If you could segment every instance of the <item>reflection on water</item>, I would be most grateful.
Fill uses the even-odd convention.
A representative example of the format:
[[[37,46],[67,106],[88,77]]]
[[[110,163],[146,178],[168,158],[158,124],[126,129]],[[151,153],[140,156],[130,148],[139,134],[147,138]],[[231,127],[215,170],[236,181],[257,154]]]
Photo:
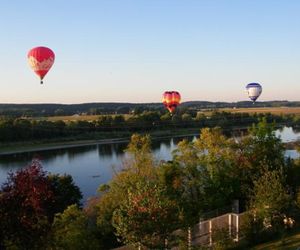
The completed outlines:
[[[71,174],[75,182],[80,188],[84,195],[84,201],[90,196],[97,194],[95,193],[100,184],[107,183],[112,177],[115,172],[120,170],[122,163],[126,156],[124,150],[128,143],[114,143],[99,145],[83,146],[65,149],[43,151],[18,154],[6,156],[0,156],[0,184],[6,180],[7,174],[10,171],[14,171],[29,164],[33,157],[38,156],[42,161],[44,169],[49,172],[54,173],[65,174],[63,173]],[[189,140],[193,140],[197,137],[189,136],[191,137],[180,137],[160,139],[152,141],[152,149],[157,160],[172,160],[172,152],[176,147],[177,143],[184,138]],[[284,128],[280,131],[276,131],[276,135],[281,137],[283,141],[287,141],[294,140],[300,137],[300,133],[294,131],[290,128]],[[287,150],[286,155],[294,158],[300,155],[294,150]]]
[[[115,172],[119,171],[126,156],[124,151],[128,143],[113,143],[111,144],[103,144],[62,149],[42,151],[2,156],[0,158],[0,184],[6,180],[8,172],[17,170],[28,165],[34,157],[38,157],[42,160],[42,164],[45,170],[52,173],[65,174],[63,173],[71,174],[75,182],[80,188],[84,195],[84,200],[90,196],[95,195],[96,191],[100,184],[107,183],[112,177]],[[172,151],[176,148],[176,144],[184,138],[166,138],[168,139],[153,140],[152,147],[155,157],[159,160],[171,160],[172,156]],[[187,139],[191,140],[195,137],[188,137]]]
[[[300,156],[299,152],[296,150],[286,150],[285,152],[285,156],[288,157],[292,158],[293,159],[299,158]]]
[[[276,130],[276,136],[282,138],[280,139],[284,142],[288,142],[295,141],[300,139],[300,133],[299,129],[294,128],[290,127],[283,127],[283,128]]]

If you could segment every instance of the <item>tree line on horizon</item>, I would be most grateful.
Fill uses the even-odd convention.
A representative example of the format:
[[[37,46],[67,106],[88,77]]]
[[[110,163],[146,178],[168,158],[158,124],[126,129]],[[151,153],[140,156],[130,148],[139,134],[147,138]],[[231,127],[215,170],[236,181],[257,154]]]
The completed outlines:
[[[93,115],[108,114],[129,114],[137,112],[164,110],[163,103],[120,103],[108,102],[106,103],[94,103],[72,104],[51,104],[47,103],[35,104],[0,104],[0,116],[21,117],[30,117],[57,116],[81,114],[89,114]],[[189,101],[181,103],[180,108],[195,110],[223,108],[245,108],[254,107],[251,101],[229,102],[220,102],[198,101]],[[300,102],[294,101],[268,101],[264,102],[256,102],[255,107],[300,107]]]
[[[80,204],[80,193],[70,176],[54,176],[45,172],[36,160],[28,167],[9,174],[7,181],[0,189],[0,248],[7,249],[110,249],[121,244],[131,244],[135,246],[143,246],[149,249],[164,249],[179,245],[183,250],[188,248],[188,235],[173,235],[174,230],[181,229],[186,232],[190,227],[199,222],[199,218],[209,211],[229,205],[235,200],[240,200],[241,211],[247,211],[247,218],[242,231],[243,241],[236,243],[228,237],[229,233],[213,232],[214,242],[213,249],[246,249],[257,243],[284,236],[292,226],[286,222],[291,220],[298,227],[300,219],[300,160],[285,157],[283,143],[275,135],[273,123],[268,123],[266,119],[261,119],[259,123],[249,128],[249,135],[236,140],[225,136],[220,128],[203,128],[198,139],[192,141],[184,140],[179,142],[171,160],[167,162],[155,160],[151,147],[151,137],[146,135],[133,134],[126,150],[128,157],[123,163],[122,171],[115,174],[110,182],[99,187],[98,196],[91,198],[84,208]]]

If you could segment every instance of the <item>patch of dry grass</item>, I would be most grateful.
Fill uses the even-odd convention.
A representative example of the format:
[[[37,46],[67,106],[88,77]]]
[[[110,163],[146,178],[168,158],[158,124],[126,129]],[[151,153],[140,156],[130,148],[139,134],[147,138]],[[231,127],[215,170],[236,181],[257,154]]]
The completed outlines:
[[[43,120],[52,121],[57,121],[61,120],[67,123],[73,121],[94,121],[100,119],[98,118],[104,115],[73,115],[71,116],[61,116],[43,117],[33,118],[31,119],[38,120]],[[125,119],[128,119],[131,115],[126,114],[124,115],[123,115]],[[116,115],[110,115],[114,117]]]
[[[278,115],[283,114],[295,114],[300,115],[300,107],[262,107],[264,108],[256,107],[252,107],[250,108],[227,108],[221,109],[218,111],[222,111],[234,113],[270,113]]]

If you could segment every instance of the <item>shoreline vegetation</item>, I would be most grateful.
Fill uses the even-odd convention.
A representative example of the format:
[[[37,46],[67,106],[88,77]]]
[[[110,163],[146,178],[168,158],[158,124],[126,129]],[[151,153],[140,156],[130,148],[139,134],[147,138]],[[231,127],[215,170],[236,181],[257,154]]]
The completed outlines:
[[[44,151],[61,149],[65,149],[79,147],[87,146],[108,144],[123,143],[128,143],[130,140],[130,135],[122,137],[116,137],[101,139],[86,139],[66,141],[61,140],[50,142],[27,142],[13,144],[9,144],[0,146],[0,156],[5,156],[17,154]],[[170,138],[179,138],[184,137],[199,136],[200,129],[185,129],[170,131],[159,131],[148,133],[153,141],[158,140]],[[300,140],[295,140],[297,141],[292,141],[283,143],[285,149],[294,149],[300,146]],[[245,131],[248,129],[245,127],[241,128],[236,128],[232,127],[232,131],[237,130],[241,131]],[[143,134],[148,134],[146,133],[140,133]]]
[[[130,140],[130,135],[125,137],[121,137],[115,138],[117,137],[102,139],[93,139],[95,140],[90,139],[84,140],[85,139],[80,140],[64,141],[47,142],[43,143],[41,142],[33,143],[35,142],[22,143],[7,145],[0,146],[0,156],[31,152],[50,150],[70,148],[76,147],[96,145],[106,144],[123,143],[128,143]],[[152,139],[153,140],[157,140],[176,137],[186,137],[199,135],[200,129],[194,130],[189,129],[185,131],[181,130],[177,131],[164,131],[166,135],[162,135],[162,133],[149,133]]]
[[[225,134],[234,134],[237,130],[237,134],[245,134],[248,128],[258,123],[264,116],[269,123],[273,122],[278,126],[291,126],[295,128],[299,127],[300,123],[300,117],[298,113],[289,113],[285,114],[271,113],[252,113],[255,109],[249,107],[249,113],[243,113],[241,109],[222,111],[197,112],[193,110],[181,109],[179,108],[173,115],[165,111],[141,111],[134,114],[111,115],[79,116],[74,121],[72,116],[67,119],[66,117],[50,117],[43,119],[38,119],[31,117],[0,117],[0,156],[20,153],[59,149],[100,144],[128,142],[130,137],[133,133],[148,134],[153,138],[153,140],[170,137],[180,137],[198,135],[201,129],[207,127],[211,128],[216,127],[220,127]],[[291,148],[291,142],[288,147]]]
[[[0,231],[3,236],[0,240],[0,248],[29,249],[112,249],[124,245],[138,244],[153,249],[169,248],[173,246],[184,247],[191,245],[186,229],[191,228],[208,213],[217,209],[231,206],[233,201],[238,201],[240,213],[246,211],[248,216],[241,218],[241,241],[236,242],[225,226],[221,228],[213,227],[210,231],[210,236],[216,246],[221,246],[225,249],[249,249],[254,245],[281,237],[293,229],[293,223],[300,219],[299,189],[300,163],[299,159],[285,159],[285,148],[280,138],[275,135],[275,122],[268,123],[265,116],[246,130],[241,126],[229,126],[208,128],[183,128],[159,130],[151,130],[152,135],[145,135],[145,130],[140,130],[143,134],[133,133],[125,150],[129,155],[128,161],[122,163],[122,171],[118,171],[112,179],[98,188],[98,196],[92,196],[84,207],[79,203],[81,192],[70,175],[52,175],[43,170],[38,158],[32,161],[31,165],[8,175],[8,180],[0,191],[0,218],[4,223],[0,224]],[[153,139],[168,138],[167,131],[180,138],[182,131],[190,131],[194,130],[200,135],[194,140],[180,140],[170,162],[156,161],[151,148],[151,136],[156,133]],[[105,143],[113,141],[103,137],[99,142]],[[126,137],[114,138],[114,142],[126,140]],[[173,234],[180,229],[182,234]],[[107,131],[106,136],[114,134]],[[230,139],[225,133],[233,135]],[[76,141],[67,141],[71,145]],[[186,132],[185,136],[194,135]]]

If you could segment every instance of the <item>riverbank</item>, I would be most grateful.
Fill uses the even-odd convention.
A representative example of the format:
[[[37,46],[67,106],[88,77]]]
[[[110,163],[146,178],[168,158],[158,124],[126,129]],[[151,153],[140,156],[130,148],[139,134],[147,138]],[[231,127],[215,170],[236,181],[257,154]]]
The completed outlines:
[[[132,133],[109,133],[95,134],[93,140],[89,134],[88,139],[82,138],[64,138],[64,141],[60,138],[51,140],[28,142],[23,142],[8,144],[0,144],[0,156],[31,152],[37,152],[42,151],[62,149],[78,147],[94,145],[108,144],[121,143],[125,143],[129,142]],[[188,129],[178,129],[157,131],[153,131],[149,133],[141,132],[141,134],[149,134],[152,140],[158,140],[173,137],[182,137],[195,136],[199,134],[201,128],[190,128]],[[300,147],[300,141],[292,141],[284,143],[286,149],[295,149],[296,147]],[[248,129],[245,127],[234,127],[230,128],[224,129],[224,131],[244,131]]]
[[[70,148],[85,146],[94,145],[108,144],[121,143],[125,143],[129,142],[132,132],[127,134],[121,134],[124,136],[120,137],[115,134],[110,134],[111,138],[82,139],[72,140],[73,139],[65,140],[59,140],[36,142],[26,142],[10,144],[0,145],[0,156],[17,154],[22,153],[43,151]],[[151,137],[152,140],[156,140],[173,137],[185,137],[199,135],[200,128],[195,129],[184,129],[172,130],[156,131],[148,133]],[[104,137],[108,137],[107,133]],[[140,134],[146,134],[145,132]]]

